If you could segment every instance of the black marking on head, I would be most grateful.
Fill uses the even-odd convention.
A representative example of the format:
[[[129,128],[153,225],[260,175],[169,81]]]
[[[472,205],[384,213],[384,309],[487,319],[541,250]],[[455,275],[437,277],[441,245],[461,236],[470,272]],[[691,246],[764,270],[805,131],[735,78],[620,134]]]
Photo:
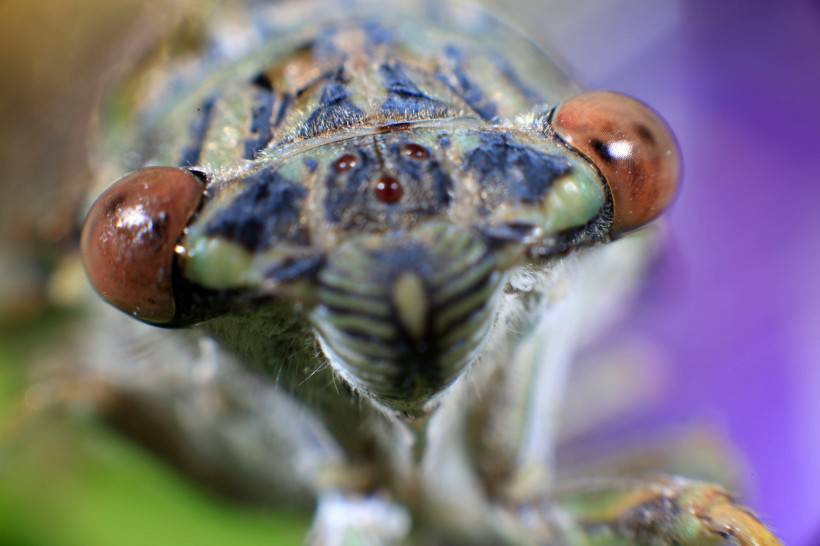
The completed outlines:
[[[479,146],[466,155],[466,170],[474,172],[482,186],[496,191],[500,188],[504,188],[505,200],[533,204],[540,203],[555,180],[571,172],[571,164],[566,158],[556,155],[550,155],[533,148],[518,144],[511,135],[507,133],[481,132]]]
[[[329,78],[322,91],[318,107],[310,115],[299,132],[299,136],[303,138],[309,138],[345,127],[350,127],[361,121],[364,116],[363,111],[354,105],[349,98],[349,93],[345,83],[343,71],[341,69]]]
[[[527,222],[507,222],[498,225],[486,226],[479,229],[479,230],[489,248],[494,248],[511,243],[522,243],[528,240],[537,230],[536,226]]]
[[[273,85],[268,75],[263,72],[259,72],[251,81],[251,84],[258,88],[263,89],[269,91],[273,91]]]
[[[448,109],[446,104],[429,96],[420,90],[416,84],[412,81],[403,68],[398,62],[382,64],[379,71],[389,96],[382,106],[382,114],[390,118],[415,119],[428,119],[444,117],[448,115]]]
[[[286,92],[282,95],[274,124],[274,127],[279,127],[282,123],[293,100],[292,94]]]
[[[250,132],[256,136],[245,141],[245,145],[244,158],[251,160],[261,151],[265,149],[272,139],[272,121],[274,102],[275,97],[270,79],[264,74],[260,74],[253,80],[253,84],[257,87],[257,102],[252,111]]]
[[[497,105],[487,97],[480,87],[468,76],[464,64],[464,54],[459,48],[451,44],[445,47],[444,55],[454,64],[452,71],[452,79],[440,73],[439,79],[449,87],[458,95],[483,119],[488,121],[494,119],[497,115]]]
[[[384,133],[404,131],[411,129],[413,127],[413,123],[406,121],[393,121],[389,122],[386,122],[376,129],[380,133]]]
[[[299,244],[308,244],[309,238],[308,233],[300,223],[301,208],[307,193],[305,188],[283,177],[270,167],[255,174],[245,180],[246,187],[227,208],[215,215],[206,226],[206,235],[223,237],[239,244],[252,251],[263,250],[271,247],[278,242],[285,240]]]
[[[513,65],[505,58],[499,54],[494,55],[495,63],[501,74],[507,81],[514,88],[529,102],[533,105],[545,102],[545,97],[535,89],[527,84],[523,81]]]
[[[325,255],[312,255],[310,256],[295,258],[290,258],[281,263],[278,263],[265,272],[265,278],[280,282],[290,282],[315,276],[324,264],[325,260]]]
[[[216,97],[210,97],[204,101],[202,105],[197,109],[198,116],[191,124],[189,131],[191,142],[183,151],[178,164],[183,167],[191,167],[196,165],[200,162],[202,150],[207,133],[212,117],[214,108],[216,101]]]

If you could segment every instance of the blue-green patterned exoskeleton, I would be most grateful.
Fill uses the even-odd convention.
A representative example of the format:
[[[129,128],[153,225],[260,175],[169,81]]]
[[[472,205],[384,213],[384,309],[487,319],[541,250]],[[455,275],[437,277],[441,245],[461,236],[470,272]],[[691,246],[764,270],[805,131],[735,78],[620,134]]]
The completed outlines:
[[[671,131],[651,109],[634,99],[612,92],[579,92],[539,49],[479,9],[441,2],[414,5],[343,1],[225,9],[208,36],[141,70],[111,99],[106,155],[101,178],[125,176],[102,192],[88,213],[82,236],[83,259],[93,286],[103,298],[138,321],[102,309],[89,355],[88,372],[132,395],[158,423],[171,423],[186,460],[267,497],[318,500],[311,545],[465,544],[526,545],[718,544],[729,538],[743,545],[778,544],[765,528],[718,487],[676,478],[622,479],[557,490],[552,458],[555,414],[572,351],[610,305],[632,271],[622,256],[640,253],[630,237],[610,247],[603,244],[654,220],[675,196],[679,173],[678,151]]]

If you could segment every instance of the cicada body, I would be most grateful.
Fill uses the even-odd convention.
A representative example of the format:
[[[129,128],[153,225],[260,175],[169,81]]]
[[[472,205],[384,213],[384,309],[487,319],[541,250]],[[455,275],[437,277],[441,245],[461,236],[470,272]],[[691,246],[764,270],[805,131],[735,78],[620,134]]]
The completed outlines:
[[[741,541],[768,533],[715,489],[678,480],[608,484],[600,495],[623,500],[606,514],[553,491],[556,409],[563,396],[567,368],[577,347],[591,336],[638,280],[649,249],[646,234],[603,245],[651,222],[669,205],[677,190],[680,166],[677,145],[667,124],[643,102],[613,92],[580,92],[538,48],[479,8],[434,1],[417,5],[341,1],[253,7],[223,14],[199,48],[135,76],[112,101],[120,115],[108,125],[101,185],[133,170],[104,191],[89,209],[82,237],[83,259],[94,289],[117,311],[100,308],[85,372],[138,400],[144,415],[181,433],[178,442],[197,466],[218,469],[232,482],[267,498],[319,498],[312,541],[317,544],[581,544],[624,541],[656,533],[658,542],[704,544],[727,533]],[[678,513],[689,504],[703,510],[686,520]]]

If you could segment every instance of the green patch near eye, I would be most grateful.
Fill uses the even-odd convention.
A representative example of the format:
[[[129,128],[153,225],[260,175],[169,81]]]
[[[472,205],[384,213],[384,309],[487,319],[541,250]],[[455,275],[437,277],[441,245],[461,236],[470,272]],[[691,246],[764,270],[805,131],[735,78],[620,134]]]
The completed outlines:
[[[211,289],[228,289],[249,284],[253,280],[247,277],[252,270],[251,265],[254,256],[235,244],[221,239],[203,238],[195,241],[187,250],[187,256],[184,263],[184,269],[185,277],[191,281]]]
[[[555,182],[546,199],[546,215],[540,224],[547,233],[554,233],[586,224],[597,215],[606,202],[606,196],[603,186],[600,181],[589,168],[577,163],[571,174],[561,178]]]
[[[606,204],[607,200],[606,189],[600,177],[590,166],[580,161],[573,161],[572,168],[567,174],[553,181],[541,201],[536,203],[515,202],[502,204],[493,213],[491,222],[497,224],[528,224],[539,227],[543,235],[549,236],[574,228],[579,228],[587,224],[595,218]]]

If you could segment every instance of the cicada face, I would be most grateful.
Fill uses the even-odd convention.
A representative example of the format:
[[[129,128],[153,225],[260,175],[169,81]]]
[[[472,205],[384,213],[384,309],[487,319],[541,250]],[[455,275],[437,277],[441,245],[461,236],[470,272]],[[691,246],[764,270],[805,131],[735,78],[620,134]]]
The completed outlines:
[[[208,319],[247,306],[247,300],[279,299],[298,303],[314,329],[328,360],[351,385],[388,407],[410,415],[422,413],[426,404],[458,379],[479,353],[497,314],[497,297],[509,272],[520,267],[536,267],[579,246],[606,238],[613,214],[606,181],[587,157],[556,136],[547,112],[531,119],[527,128],[486,127],[467,119],[431,124],[384,126],[365,134],[308,148],[283,161],[211,188],[205,197],[200,178],[181,169],[145,170],[120,183],[117,188],[130,185],[146,198],[136,206],[129,205],[116,190],[99,205],[111,222],[101,224],[136,241],[147,239],[133,230],[148,229],[134,217],[155,227],[152,234],[184,233],[174,245],[162,238],[163,247],[151,247],[151,256],[160,262],[145,261],[132,245],[125,255],[135,259],[132,275],[143,265],[163,271],[166,295],[173,264],[182,282],[208,292],[241,294],[235,307],[228,301],[213,309]],[[166,298],[157,312],[148,305],[159,296],[153,294],[136,312],[150,322],[180,325],[187,316],[204,316],[176,306],[180,298]],[[181,204],[179,212],[163,202],[150,222],[145,217],[157,176],[167,178],[161,189],[173,188]],[[89,226],[86,241],[100,236]],[[127,207],[111,216],[110,207]],[[117,301],[126,309],[130,301]]]

